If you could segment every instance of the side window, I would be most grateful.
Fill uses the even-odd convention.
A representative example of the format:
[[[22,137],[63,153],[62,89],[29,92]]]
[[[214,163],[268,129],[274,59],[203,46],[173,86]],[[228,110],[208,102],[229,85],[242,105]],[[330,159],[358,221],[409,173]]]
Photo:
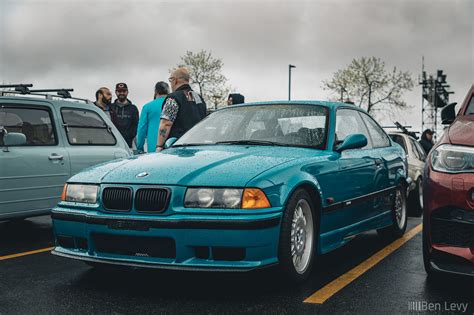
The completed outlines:
[[[361,113],[362,118],[366,124],[370,135],[372,139],[374,149],[375,148],[382,147],[386,147],[390,145],[390,141],[388,137],[381,127],[372,119],[369,115]]]
[[[46,108],[18,107],[12,107],[0,106],[0,146],[4,146],[4,136],[8,133],[12,132],[17,133],[23,133],[26,137],[26,146],[52,146],[57,145],[57,139],[53,123],[52,115],[50,110]]]
[[[390,136],[394,142],[395,142],[401,146],[404,150],[406,154],[408,152],[407,149],[405,142],[402,136],[398,135],[392,135],[394,134],[390,135]]]
[[[414,154],[416,159],[421,160],[421,158],[416,145],[415,142],[415,140],[411,139],[410,140],[411,148]]]
[[[336,127],[335,134],[336,132],[335,146],[343,142],[345,138],[349,135],[354,134],[362,134],[366,136],[368,141],[368,145],[361,149],[367,149],[372,147],[367,129],[360,116],[356,110],[344,109],[339,109],[336,113]]]
[[[471,97],[471,99],[469,105],[468,105],[466,110],[465,115],[469,115],[474,114],[474,97]]]
[[[76,108],[61,108],[61,113],[69,144],[74,145],[116,145],[116,139],[107,125],[99,115],[93,111]]]
[[[426,161],[426,154],[424,150],[418,142],[419,141],[414,141],[415,146],[417,150],[421,161]]]

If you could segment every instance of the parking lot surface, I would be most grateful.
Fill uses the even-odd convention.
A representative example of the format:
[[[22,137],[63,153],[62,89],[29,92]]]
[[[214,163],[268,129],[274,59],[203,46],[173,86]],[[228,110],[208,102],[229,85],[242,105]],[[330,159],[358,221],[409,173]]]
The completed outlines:
[[[447,277],[434,281],[428,280],[423,269],[421,250],[421,234],[412,229],[420,228],[421,219],[410,218],[407,232],[414,231],[415,236],[363,273],[359,269],[369,263],[374,255],[390,247],[391,241],[380,239],[375,232],[360,235],[347,245],[327,255],[320,257],[309,281],[297,286],[283,282],[273,269],[241,273],[220,273],[117,269],[94,269],[81,262],[53,256],[49,252],[52,242],[51,220],[49,215],[18,222],[0,222],[0,314],[59,313],[233,313],[241,312],[256,313],[309,313],[313,314],[344,313],[382,314],[387,313],[415,313],[428,307],[443,312],[474,314],[474,283],[471,279],[456,277]],[[320,295],[328,292],[332,295],[326,299]]]

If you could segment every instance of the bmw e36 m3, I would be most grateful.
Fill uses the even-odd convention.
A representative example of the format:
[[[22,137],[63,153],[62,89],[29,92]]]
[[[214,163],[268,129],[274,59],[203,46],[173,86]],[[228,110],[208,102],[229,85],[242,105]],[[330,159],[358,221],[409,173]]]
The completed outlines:
[[[299,281],[308,277],[316,257],[340,247],[362,232],[375,229],[381,234],[400,238],[405,231],[407,222],[406,207],[406,191],[410,180],[407,176],[406,158],[402,148],[391,140],[379,125],[363,110],[348,104],[310,101],[298,102],[247,103],[214,112],[193,128],[162,152],[114,161],[91,168],[72,177],[66,184],[61,201],[52,212],[56,245],[53,254],[84,261],[92,265],[105,264],[189,270],[244,271],[275,265],[291,280]]]

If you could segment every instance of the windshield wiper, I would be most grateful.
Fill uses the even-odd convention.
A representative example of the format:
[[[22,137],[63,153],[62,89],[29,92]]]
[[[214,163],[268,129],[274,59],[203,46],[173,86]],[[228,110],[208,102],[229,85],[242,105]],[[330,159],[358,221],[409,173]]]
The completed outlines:
[[[182,144],[173,145],[169,148],[181,147],[188,146],[198,146],[211,145],[214,143],[186,143]]]
[[[219,141],[214,144],[237,144],[237,145],[241,144],[246,145],[244,144],[253,145],[262,145],[281,146],[289,146],[286,144],[269,141],[261,140],[230,140],[228,141]]]

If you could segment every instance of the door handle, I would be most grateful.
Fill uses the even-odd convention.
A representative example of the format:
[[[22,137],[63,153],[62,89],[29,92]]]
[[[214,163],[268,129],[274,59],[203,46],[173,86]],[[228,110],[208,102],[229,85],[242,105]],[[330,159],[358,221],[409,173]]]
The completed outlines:
[[[47,158],[52,161],[59,160],[63,160],[63,155],[59,155],[55,153],[52,154]]]

